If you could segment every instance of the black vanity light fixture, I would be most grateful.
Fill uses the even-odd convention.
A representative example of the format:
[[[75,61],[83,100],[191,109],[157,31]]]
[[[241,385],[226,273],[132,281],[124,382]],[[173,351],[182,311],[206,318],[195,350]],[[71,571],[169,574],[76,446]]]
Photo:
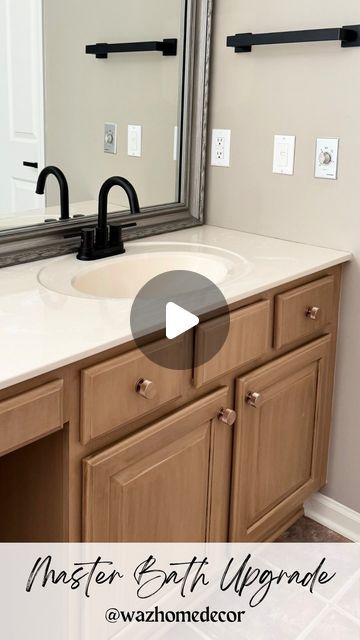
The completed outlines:
[[[100,43],[86,46],[86,54],[91,54],[96,56],[96,58],[103,59],[107,59],[109,54],[118,53],[145,52],[149,52],[153,51],[162,52],[163,56],[177,56],[177,39],[165,39],[161,41],[136,42],[130,43],[120,43],[116,44]]]
[[[351,25],[338,28],[320,29],[305,30],[281,32],[256,34],[248,33],[236,34],[227,38],[227,47],[234,47],[236,53],[252,52],[252,46],[263,45],[313,42],[334,41],[341,41],[342,48],[356,47],[360,46],[360,25]]]

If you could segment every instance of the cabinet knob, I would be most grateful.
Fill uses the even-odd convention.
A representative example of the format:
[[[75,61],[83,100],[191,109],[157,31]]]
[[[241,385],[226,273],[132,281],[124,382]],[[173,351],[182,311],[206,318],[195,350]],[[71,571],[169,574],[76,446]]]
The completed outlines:
[[[136,387],[136,392],[141,396],[146,399],[151,400],[155,398],[157,394],[157,390],[155,385],[152,381],[144,379],[141,379],[137,382]]]
[[[229,426],[233,426],[236,420],[237,416],[236,412],[234,410],[228,409],[224,409],[222,408],[219,413],[218,415],[218,419],[225,424]]]
[[[319,317],[320,311],[320,307],[314,306],[313,307],[309,307],[306,311],[306,317],[307,317],[312,320],[317,320]]]
[[[249,392],[246,397],[246,403],[250,406],[256,408],[260,406],[262,398],[261,399],[261,394],[256,392]]]

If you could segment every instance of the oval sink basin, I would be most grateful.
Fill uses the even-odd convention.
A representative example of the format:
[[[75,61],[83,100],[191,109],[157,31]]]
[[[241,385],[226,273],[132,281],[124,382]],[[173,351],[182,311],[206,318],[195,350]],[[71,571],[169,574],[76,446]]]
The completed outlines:
[[[39,274],[40,283],[51,290],[69,295],[94,298],[133,299],[144,285],[153,278],[165,272],[183,270],[192,271],[208,278],[215,284],[219,285],[230,278],[244,274],[249,271],[249,264],[245,259],[234,253],[209,246],[177,243],[140,243],[136,245],[128,245],[127,254],[94,262],[82,262],[75,260],[73,256],[68,256],[53,263],[44,268]]]
[[[165,252],[155,254],[144,253],[140,256],[125,256],[122,260],[118,259],[115,263],[98,265],[85,271],[74,278],[72,283],[75,289],[83,293],[98,297],[123,298],[134,298],[141,288],[151,279],[162,273],[177,270],[191,270],[210,279],[217,285],[226,278],[228,271],[225,264],[218,260],[202,254],[195,256],[191,253],[183,252],[175,255]]]

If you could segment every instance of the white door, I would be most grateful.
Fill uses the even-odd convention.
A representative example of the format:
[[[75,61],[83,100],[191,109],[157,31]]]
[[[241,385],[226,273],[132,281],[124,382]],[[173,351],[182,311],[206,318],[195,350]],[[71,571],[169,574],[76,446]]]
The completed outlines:
[[[36,196],[35,189],[38,173],[36,168],[23,166],[23,162],[38,163],[39,169],[43,168],[44,160],[43,55],[42,0],[0,0],[0,216],[28,210],[44,206],[44,197]]]

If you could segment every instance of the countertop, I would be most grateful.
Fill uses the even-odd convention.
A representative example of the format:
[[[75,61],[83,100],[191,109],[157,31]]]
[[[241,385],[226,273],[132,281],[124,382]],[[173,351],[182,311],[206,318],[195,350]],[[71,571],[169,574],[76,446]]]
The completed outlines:
[[[131,301],[77,297],[52,291],[41,285],[38,278],[40,270],[56,261],[68,266],[77,261],[74,254],[68,256],[0,269],[0,390],[127,342],[131,341],[130,318]],[[127,244],[128,253],[137,245],[151,241],[159,243],[193,243],[211,246],[236,253],[249,262],[250,268],[240,277],[218,285],[229,304],[336,265],[351,260],[351,253],[296,243],[206,225],[202,227],[188,229],[133,242]],[[81,268],[87,268],[88,263],[81,263]]]

